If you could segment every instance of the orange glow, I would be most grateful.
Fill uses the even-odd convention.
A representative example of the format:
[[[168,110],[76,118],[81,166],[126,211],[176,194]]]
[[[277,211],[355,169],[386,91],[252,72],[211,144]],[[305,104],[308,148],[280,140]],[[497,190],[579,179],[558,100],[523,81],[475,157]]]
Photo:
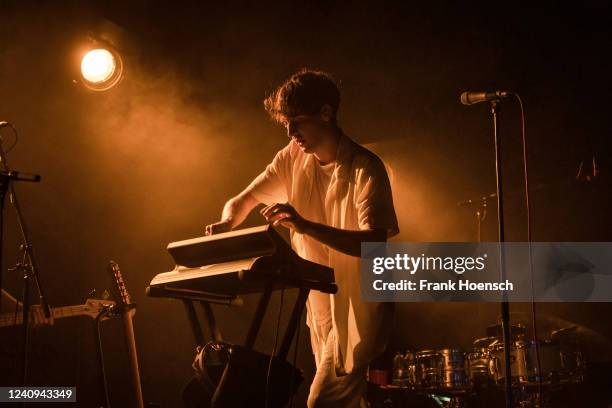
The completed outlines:
[[[122,71],[122,63],[118,53],[103,48],[99,48],[88,51],[83,57],[81,61],[81,74],[84,85],[93,90],[103,91],[109,89],[118,83],[121,77]]]
[[[81,71],[84,78],[88,81],[94,83],[102,82],[107,80],[112,76],[116,68],[115,58],[110,51],[103,49],[95,49],[90,51],[83,57],[81,65]]]

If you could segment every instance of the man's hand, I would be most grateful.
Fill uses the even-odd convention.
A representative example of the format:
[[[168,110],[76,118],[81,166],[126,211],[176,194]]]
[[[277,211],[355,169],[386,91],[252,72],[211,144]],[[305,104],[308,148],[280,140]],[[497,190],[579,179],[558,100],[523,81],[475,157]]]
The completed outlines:
[[[304,218],[290,205],[286,203],[282,204],[277,204],[268,205],[260,211],[267,221],[275,226],[279,224],[292,229],[296,232],[307,235],[328,246],[345,254],[358,257],[361,255],[361,242],[382,242],[386,241],[386,230],[382,229],[366,230],[345,230],[310,221]]]
[[[30,323],[31,327],[36,328],[43,326],[49,325],[53,325],[54,323],[53,315],[51,314],[49,318],[45,317],[44,311],[41,305],[32,305],[30,308]]]
[[[296,233],[304,233],[308,225],[309,221],[305,219],[290,205],[286,203],[282,204],[276,203],[263,208],[260,212],[265,218],[267,222],[271,223],[275,226],[280,225],[293,229]]]
[[[232,231],[232,220],[230,219],[226,219],[206,226],[205,229],[205,235],[207,236],[220,233]]]
[[[221,218],[221,221],[205,226],[205,235],[207,236],[230,231],[239,226],[245,220],[248,215],[259,203],[247,190],[245,190],[237,196],[230,199],[224,206]]]

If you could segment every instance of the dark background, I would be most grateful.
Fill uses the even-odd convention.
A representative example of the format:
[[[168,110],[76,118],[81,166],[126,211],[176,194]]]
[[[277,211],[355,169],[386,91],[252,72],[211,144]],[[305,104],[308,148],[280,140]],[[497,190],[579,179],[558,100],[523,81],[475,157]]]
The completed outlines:
[[[300,3],[283,5],[179,3],[164,1],[71,1],[52,3],[4,1],[0,31],[0,120],[9,120],[19,131],[19,143],[7,158],[11,168],[43,174],[43,183],[17,185],[49,301],[55,306],[83,303],[92,288],[103,290],[110,285],[105,270],[109,258],[118,262],[138,309],[135,325],[145,399],[168,407],[179,406],[179,391],[190,375],[194,344],[181,303],[145,297],[144,289],[154,275],[174,267],[164,247],[169,242],[202,234],[204,225],[217,220],[225,200],[241,191],[287,142],[283,129],[267,118],[261,101],[274,87],[302,66],[330,71],[341,82],[342,98],[339,120],[346,133],[378,153],[389,166],[401,232],[396,241],[476,241],[475,208],[457,206],[457,202],[496,191],[491,120],[487,104],[463,107],[457,98],[463,90],[514,90],[525,102],[533,221],[534,241],[611,241],[610,204],[611,138],[609,123],[610,8],[607,2],[589,1],[570,7],[552,3],[536,6],[512,2],[466,6],[442,3],[411,4]],[[91,320],[65,319],[33,333],[32,381],[41,385],[78,385],[81,406],[94,406],[98,381]],[[499,317],[497,304],[399,304],[390,350],[469,347]],[[520,111],[514,98],[502,101],[500,132],[503,139],[508,240],[526,240],[520,133]],[[88,92],[78,81],[79,53],[87,44],[87,35],[97,32],[112,38],[125,60],[124,78],[118,86],[105,93]],[[610,304],[542,304],[537,307],[543,332],[573,321],[591,331],[590,359],[607,361]],[[119,322],[107,322],[103,331],[113,405],[126,406],[130,396]],[[216,308],[226,339],[241,342],[257,299],[248,297],[242,309]],[[3,286],[15,294],[21,291],[20,275],[6,270],[17,261],[18,234],[12,209],[7,208]],[[306,333],[303,329],[297,362],[310,382],[315,367]],[[274,339],[275,313],[270,313],[256,347],[270,353]],[[483,224],[483,240],[496,240],[496,210],[492,201]],[[529,323],[529,305],[512,304],[513,320]],[[585,181],[595,159],[599,173],[594,180]],[[260,225],[263,220],[254,214],[245,225]],[[16,339],[16,331],[4,330],[1,336]],[[278,294],[274,295],[271,311],[278,311]],[[4,140],[13,140],[9,129],[2,130]],[[582,161],[582,181],[575,180]],[[303,402],[309,387],[299,390]]]

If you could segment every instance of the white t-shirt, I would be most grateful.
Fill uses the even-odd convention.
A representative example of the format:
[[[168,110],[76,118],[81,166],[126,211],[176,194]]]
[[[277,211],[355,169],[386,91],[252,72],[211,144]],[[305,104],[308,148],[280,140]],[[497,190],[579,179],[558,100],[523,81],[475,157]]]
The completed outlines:
[[[342,135],[339,142],[336,161],[322,167],[313,155],[305,153],[293,140],[279,152],[263,172],[254,179],[247,189],[258,201],[267,204],[288,202],[301,215],[308,220],[347,230],[386,230],[388,238],[397,234],[399,230],[394,209],[390,184],[384,164],[375,154]],[[313,352],[318,353],[318,348],[324,341],[325,334],[316,329],[325,318],[325,310],[329,311],[333,326],[336,330],[338,343],[335,352],[336,372],[341,375],[369,363],[385,346],[392,319],[392,303],[362,302],[360,289],[359,258],[344,254],[329,247],[304,234],[299,234],[291,231],[292,246],[298,255],[308,260],[332,267],[339,292],[332,296],[319,294],[312,291],[309,298],[307,320],[311,333]],[[329,300],[329,307],[324,303]]]
[[[335,161],[324,165],[315,160],[313,184],[313,188],[317,194],[313,195],[311,203],[311,218],[308,219],[315,222],[327,225],[327,220],[325,214],[325,201],[330,185],[332,176],[336,167]],[[321,339],[324,344],[332,327],[331,295],[317,291],[311,291],[309,295],[307,307],[311,316],[312,326],[316,337]],[[329,248],[325,245],[318,242],[311,243],[313,249],[310,261],[325,265],[329,265]]]

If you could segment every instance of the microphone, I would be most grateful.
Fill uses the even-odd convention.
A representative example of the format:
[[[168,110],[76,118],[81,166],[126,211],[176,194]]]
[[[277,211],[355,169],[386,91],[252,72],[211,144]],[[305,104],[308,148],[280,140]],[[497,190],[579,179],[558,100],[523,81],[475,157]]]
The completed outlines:
[[[512,95],[512,92],[505,91],[483,92],[472,92],[466,91],[461,94],[460,99],[461,103],[465,105],[470,105],[475,104],[480,102],[496,100],[500,99],[505,98]]]

